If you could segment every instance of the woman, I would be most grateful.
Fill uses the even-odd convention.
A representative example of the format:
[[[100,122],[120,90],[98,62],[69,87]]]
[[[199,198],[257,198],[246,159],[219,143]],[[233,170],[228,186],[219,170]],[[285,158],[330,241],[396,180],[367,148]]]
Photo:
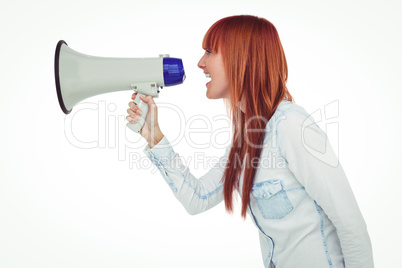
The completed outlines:
[[[232,194],[236,190],[242,198],[241,217],[249,215],[259,231],[264,267],[295,268],[348,267],[373,268],[371,245],[365,223],[344,172],[324,133],[302,107],[296,105],[286,87],[287,75],[287,63],[277,31],[268,20],[252,16],[233,16],[219,20],[207,32],[203,41],[205,52],[198,65],[211,80],[206,86],[208,99],[224,99],[233,121],[233,141],[217,165],[198,180],[181,161],[159,128],[155,103],[151,97],[141,98],[151,106],[141,135],[148,141],[145,153],[159,169],[174,194],[191,215],[208,210],[223,200],[227,211],[233,211]],[[129,122],[135,122],[140,109],[131,101],[127,118]]]

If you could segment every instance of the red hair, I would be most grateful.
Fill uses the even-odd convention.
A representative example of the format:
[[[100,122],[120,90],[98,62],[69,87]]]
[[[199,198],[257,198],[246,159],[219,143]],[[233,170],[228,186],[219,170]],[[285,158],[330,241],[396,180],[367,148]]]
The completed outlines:
[[[242,203],[241,216],[245,219],[256,171],[264,141],[266,125],[281,101],[285,99],[293,102],[293,98],[288,91],[286,85],[288,73],[286,58],[276,29],[272,23],[265,19],[247,15],[225,17],[212,25],[205,35],[202,47],[215,52],[219,50],[222,54],[223,61],[230,88],[230,102],[225,104],[232,119],[233,127],[233,134],[232,145],[222,180],[224,184],[223,191],[225,203],[225,207],[228,212],[233,212],[233,193],[235,189],[239,191],[239,184],[241,172],[244,166],[244,179],[242,187]],[[244,108],[244,113],[240,108],[241,102]],[[244,160],[240,164],[239,159]]]

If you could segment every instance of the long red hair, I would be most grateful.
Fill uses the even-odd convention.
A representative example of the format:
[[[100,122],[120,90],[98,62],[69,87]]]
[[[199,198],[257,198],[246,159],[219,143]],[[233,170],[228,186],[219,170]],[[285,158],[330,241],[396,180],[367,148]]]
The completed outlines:
[[[242,202],[241,217],[246,218],[247,208],[250,202],[250,196],[262,148],[265,135],[265,128],[280,102],[285,99],[293,102],[293,98],[288,91],[286,85],[288,74],[286,58],[276,28],[267,19],[246,15],[225,17],[210,27],[203,40],[203,48],[214,51],[221,51],[226,75],[229,81],[230,91],[230,101],[226,104],[227,110],[232,119],[233,133],[232,145],[229,155],[226,168],[222,179],[224,183],[223,191],[225,203],[225,207],[228,212],[233,212],[233,193],[235,189],[239,191],[239,185],[241,172],[244,167],[244,178],[242,188]],[[243,107],[244,113],[239,107]]]

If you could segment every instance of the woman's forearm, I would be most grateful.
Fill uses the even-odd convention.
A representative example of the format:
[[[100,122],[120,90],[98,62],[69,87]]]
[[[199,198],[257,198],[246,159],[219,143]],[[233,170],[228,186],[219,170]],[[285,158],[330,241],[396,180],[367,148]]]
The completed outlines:
[[[183,162],[178,154],[174,152],[174,151],[166,137],[162,137],[162,140],[152,148],[148,147],[144,148],[144,152],[152,162],[156,165],[175,196],[184,207],[189,214],[194,215],[210,209],[222,201],[223,201],[223,184],[221,180],[224,171],[226,158],[225,156],[221,157],[220,161],[216,164],[204,175],[199,178],[197,178],[192,174],[187,166],[183,164]]]

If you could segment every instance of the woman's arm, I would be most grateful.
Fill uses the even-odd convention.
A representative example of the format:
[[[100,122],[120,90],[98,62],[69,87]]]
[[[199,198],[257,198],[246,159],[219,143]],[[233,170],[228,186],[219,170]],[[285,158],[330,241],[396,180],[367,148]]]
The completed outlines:
[[[277,125],[279,149],[282,155],[286,160],[290,169],[309,194],[325,212],[336,228],[344,257],[346,267],[367,268],[374,267],[372,255],[371,243],[367,230],[366,225],[346,176],[342,167],[338,161],[337,157],[330,145],[326,135],[304,111],[293,110],[284,114],[282,118]]]
[[[165,180],[167,182],[176,198],[180,201],[189,214],[194,215],[205,211],[215,206],[223,200],[223,184],[221,181],[226,164],[230,146],[226,149],[226,153],[219,160],[207,173],[198,179],[190,173],[189,169],[185,166],[180,158],[179,154],[175,153],[165,135],[161,141],[151,148],[148,146],[145,147],[144,152],[151,161],[157,166]]]
[[[153,163],[157,166],[165,180],[168,184],[176,197],[182,204],[190,215],[192,215],[200,213],[213,207],[223,200],[223,195],[222,191],[223,187],[221,180],[225,169],[230,146],[227,148],[225,156],[221,157],[218,163],[214,165],[210,171],[198,179],[191,174],[189,170],[182,162],[179,155],[175,153],[168,140],[160,130],[158,122],[158,109],[151,95],[144,98],[140,96],[141,100],[147,103],[149,107],[141,135],[147,140],[148,144],[143,151]],[[130,102],[129,105],[127,120],[132,123],[136,122],[141,112],[134,102]],[[132,99],[135,99],[137,93],[133,93]]]

